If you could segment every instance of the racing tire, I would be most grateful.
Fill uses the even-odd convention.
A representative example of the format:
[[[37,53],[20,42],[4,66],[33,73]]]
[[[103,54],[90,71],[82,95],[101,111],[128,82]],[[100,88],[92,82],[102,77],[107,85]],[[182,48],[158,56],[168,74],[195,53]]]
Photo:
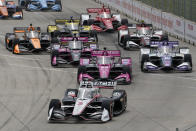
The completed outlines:
[[[90,32],[91,36],[91,37],[95,37],[96,43],[98,43],[98,39],[97,32],[94,30],[93,30]]]
[[[127,85],[131,84],[132,80],[132,69],[128,66],[124,66],[123,69],[123,74],[129,73],[128,74],[130,78],[130,81],[125,83]]]
[[[114,100],[114,106],[113,115],[116,116],[120,115],[121,114],[126,110],[127,106],[127,94],[125,90],[114,90],[113,93],[114,94],[118,92],[121,94],[120,97],[115,100]],[[115,111],[115,108],[118,108],[121,107],[121,109],[117,111]],[[122,104],[119,106],[120,105],[115,105],[116,104]],[[114,96],[115,95],[111,96],[114,97]]]
[[[102,109],[106,108],[104,109],[108,110],[109,116],[109,121],[112,120],[113,116],[113,100],[104,100],[102,103],[101,108],[102,106]]]
[[[17,54],[19,53],[15,53],[14,49],[15,51],[15,46],[19,44],[20,41],[18,39],[14,39],[13,41],[12,48],[12,52],[13,54]]]
[[[78,84],[80,84],[79,77],[81,73],[85,73],[86,71],[86,67],[84,66],[79,66],[78,69],[77,76],[77,80]]]
[[[59,36],[60,36],[61,32],[60,34],[60,31],[56,30],[53,32],[53,36],[51,37],[55,38]]]
[[[61,9],[57,11],[60,12],[62,11],[62,5],[61,0],[56,0],[56,2],[55,3],[60,5],[60,7]]]
[[[6,35],[5,35],[5,48],[10,51],[12,50],[12,45],[10,45],[11,44],[11,42],[8,42],[8,39],[11,35],[16,35],[14,33],[6,33]],[[9,47],[10,46],[10,47]]]
[[[56,64],[53,63],[53,60],[55,56],[57,59],[59,52],[58,54],[58,50],[53,50],[51,54],[51,66],[53,67],[57,67],[58,65],[58,61],[56,59]]]
[[[121,22],[122,25],[128,25],[128,19],[122,19]]]
[[[143,54],[141,58],[141,66],[140,64],[141,68],[140,66],[142,72],[147,72],[147,70],[142,67],[144,67],[144,63],[147,62],[148,62],[149,58],[149,55],[145,54]]]
[[[191,54],[184,54],[184,62],[188,62],[190,64],[191,68],[191,70],[189,70],[191,73],[193,65],[192,64],[192,58]]]
[[[88,19],[87,23],[89,26],[93,24],[94,24],[94,20],[92,19]]]
[[[61,107],[61,103],[59,99],[52,99],[50,102],[48,112],[48,116],[49,114],[50,109],[54,107],[54,109],[60,109]]]

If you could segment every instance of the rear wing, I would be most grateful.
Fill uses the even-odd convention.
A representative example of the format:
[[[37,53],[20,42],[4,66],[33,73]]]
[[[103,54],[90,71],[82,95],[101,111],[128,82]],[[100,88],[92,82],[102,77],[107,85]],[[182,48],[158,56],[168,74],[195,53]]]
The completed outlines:
[[[14,27],[13,31],[15,32],[13,33],[25,33],[28,29],[28,27]],[[39,27],[34,27],[35,30],[39,32],[41,31],[41,28]]]
[[[87,81],[81,81],[80,83],[80,87],[83,85],[92,85],[92,87],[97,88],[109,89],[113,89],[116,88],[117,82],[112,80],[103,80],[99,79],[101,80]]]
[[[179,42],[177,41],[152,41],[150,44],[151,47],[155,47],[167,45],[172,47],[176,47],[179,46]]]
[[[151,24],[136,24],[136,27],[151,27],[152,29],[153,25]]]
[[[62,37],[61,40],[62,42],[66,42],[74,40],[73,39],[73,37]],[[88,37],[77,37],[78,41],[87,42],[88,42]]]
[[[56,26],[58,24],[65,24],[65,23],[73,21],[75,23],[79,23],[81,21],[78,19],[71,19],[73,20],[67,19],[56,19],[55,22]]]
[[[120,50],[100,50],[96,51],[92,51],[92,56],[101,56],[106,55],[110,56],[119,57],[121,56],[121,54]]]
[[[109,8],[87,8],[87,12],[89,13],[93,13],[106,12],[110,13],[111,12]]]

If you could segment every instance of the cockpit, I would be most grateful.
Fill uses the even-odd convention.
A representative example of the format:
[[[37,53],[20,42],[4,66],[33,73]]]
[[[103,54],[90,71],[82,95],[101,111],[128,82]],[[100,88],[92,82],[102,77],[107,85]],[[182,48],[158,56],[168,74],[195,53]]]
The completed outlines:
[[[104,64],[112,64],[112,58],[109,56],[98,56],[97,59],[97,64],[103,65]]]
[[[101,18],[111,18],[111,14],[106,12],[104,12],[99,15]]]
[[[148,28],[144,27],[145,28],[142,27],[136,31],[139,33],[137,34],[142,35],[151,35],[152,34],[152,30]]]
[[[31,32],[27,32],[27,37],[31,39],[34,38],[39,38],[39,32],[35,31],[29,31]]]
[[[99,89],[97,88],[79,88],[78,97],[80,99],[91,99],[95,97],[95,96],[99,94]]]
[[[78,50],[82,49],[82,42],[81,41],[77,41],[73,40],[75,41],[69,41],[68,43],[69,49],[76,50],[77,50],[80,49]]]

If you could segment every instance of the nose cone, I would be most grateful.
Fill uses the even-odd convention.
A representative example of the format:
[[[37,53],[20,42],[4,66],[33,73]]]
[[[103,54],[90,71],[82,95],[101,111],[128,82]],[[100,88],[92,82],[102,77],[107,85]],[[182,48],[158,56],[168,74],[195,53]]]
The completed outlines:
[[[0,7],[0,12],[2,16],[8,16],[8,12],[7,7]]]
[[[47,1],[45,0],[41,0],[40,3],[42,8],[45,9],[43,8],[48,8]]]
[[[164,67],[170,67],[172,63],[172,59],[171,56],[163,56],[162,59],[162,63]]]
[[[72,56],[72,60],[75,61],[79,61],[80,59],[81,53],[79,52],[72,52],[71,54]]]
[[[72,113],[73,116],[77,116],[81,114],[85,109],[87,105],[88,105],[91,100],[92,99],[80,100],[82,99],[77,99],[75,104],[74,109]]]
[[[99,65],[100,78],[108,78],[109,76],[110,70],[110,66],[108,65],[101,65],[100,67]]]
[[[113,25],[111,20],[110,19],[106,19],[104,20],[103,21],[103,22],[105,25],[107,29],[113,29]]]

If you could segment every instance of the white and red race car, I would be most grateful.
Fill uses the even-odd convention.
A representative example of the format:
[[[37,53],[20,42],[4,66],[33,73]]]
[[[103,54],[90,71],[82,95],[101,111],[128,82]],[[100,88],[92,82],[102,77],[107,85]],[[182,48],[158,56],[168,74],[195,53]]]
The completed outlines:
[[[118,44],[124,48],[125,49],[137,48],[142,47],[146,47],[150,46],[150,42],[153,41],[161,41],[164,34],[162,30],[153,30],[152,24],[134,24],[130,25],[130,23],[127,29],[123,29],[119,30],[118,35]]]
[[[48,120],[49,122],[58,121],[64,121],[72,117],[73,118],[81,120],[94,120],[98,121],[105,122],[112,120],[113,115],[116,116],[121,114],[126,110],[127,104],[127,95],[125,90],[115,89],[114,88],[116,84],[115,82],[93,81],[95,82],[86,81],[82,81],[80,84],[79,89],[68,89],[65,91],[65,95],[61,102],[59,99],[53,99],[50,101],[48,113]],[[107,88],[114,89],[112,93],[112,96],[108,97],[103,97],[99,91],[103,88]]]
[[[102,8],[87,8],[87,14],[81,14],[80,20],[81,18],[82,25],[91,25],[92,30],[96,30],[97,32],[114,31],[122,29],[126,29],[128,24],[128,20],[126,19],[121,19],[121,18],[120,14],[112,14],[110,9],[103,6]],[[94,17],[91,15],[96,14]]]

